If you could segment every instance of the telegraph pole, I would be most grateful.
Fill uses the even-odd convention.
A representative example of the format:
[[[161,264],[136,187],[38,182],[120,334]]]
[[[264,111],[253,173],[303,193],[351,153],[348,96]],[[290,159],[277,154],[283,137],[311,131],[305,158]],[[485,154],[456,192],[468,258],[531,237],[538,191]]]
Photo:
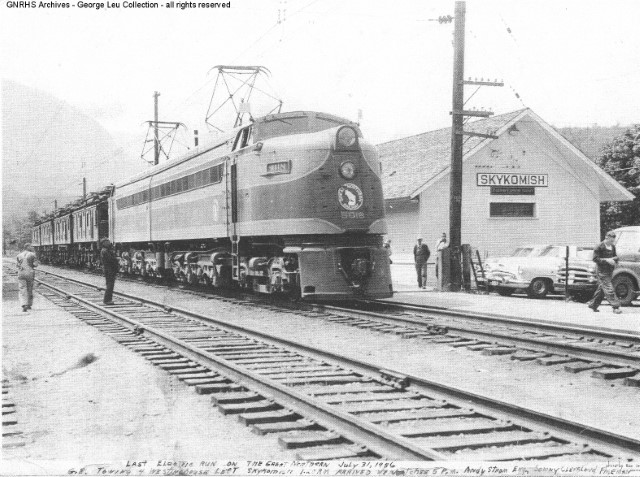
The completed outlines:
[[[159,165],[159,155],[160,149],[158,129],[158,98],[161,94],[159,92],[155,91],[153,95],[154,99],[154,165]]]
[[[460,264],[461,238],[462,173],[463,143],[463,133],[464,81],[463,83],[464,71],[465,16],[466,6],[465,1],[456,1],[455,6],[453,85],[452,120],[452,131],[450,189],[450,200],[449,213],[450,235],[451,291],[460,291],[462,278]]]
[[[485,118],[494,114],[489,111],[464,110],[464,85],[489,86],[503,86],[503,82],[484,80],[464,80],[465,17],[466,11],[465,1],[456,1],[455,6],[454,49],[453,82],[451,159],[449,222],[450,226],[450,263],[451,291],[460,291],[462,283],[461,256],[462,198],[463,162],[463,135],[497,139],[492,132],[483,133],[463,131],[463,120],[465,116],[481,117]]]

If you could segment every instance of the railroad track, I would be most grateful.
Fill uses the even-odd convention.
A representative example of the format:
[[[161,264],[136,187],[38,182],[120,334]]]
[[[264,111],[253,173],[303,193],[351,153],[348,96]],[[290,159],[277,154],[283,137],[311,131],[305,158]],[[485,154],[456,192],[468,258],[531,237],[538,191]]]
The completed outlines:
[[[526,459],[574,460],[635,459],[640,458],[640,441],[535,412],[391,370],[381,370],[370,364],[226,323],[211,317],[119,294],[113,306],[103,306],[100,289],[48,275],[39,291],[85,322],[96,327],[201,393],[212,395],[212,401],[222,413],[235,416],[259,434],[276,434],[283,447],[300,449],[298,458],[312,460],[356,458],[363,459],[488,461]],[[307,311],[308,316],[320,316],[321,312]]]
[[[2,448],[7,449],[25,446],[25,438],[22,428],[19,424],[17,417],[17,410],[12,390],[14,378],[10,377],[3,367],[2,392]],[[13,269],[5,268],[3,275],[4,282],[9,277],[14,280],[17,276],[17,272]]]
[[[518,318],[460,311],[384,301],[381,306],[387,307],[384,311],[369,311],[350,307],[317,305],[317,309],[327,311],[325,318],[333,322],[383,332],[396,333],[409,338],[416,338],[435,344],[444,344],[458,348],[465,348],[487,355],[503,356],[508,355],[514,360],[537,363],[544,366],[562,365],[566,371],[573,373],[590,371],[593,377],[608,380],[622,380],[623,384],[640,388],[640,334],[555,324]],[[380,307],[379,302],[365,302],[368,308]]]
[[[562,366],[564,370],[571,373],[590,372],[594,378],[620,381],[627,386],[640,387],[640,334],[565,325],[483,313],[464,312],[443,308],[382,300],[359,302],[368,307],[386,307],[382,312],[356,310],[342,306],[315,305],[311,309],[322,310],[323,314],[319,316],[332,322],[383,333],[393,333],[408,339],[426,340],[434,344],[444,344],[457,348],[466,348],[486,355],[501,356],[509,355],[513,360],[547,366]],[[225,295],[215,295],[198,287],[181,285],[181,291],[199,296],[240,303],[244,303],[248,300],[269,308],[306,311],[310,305],[284,302],[270,302],[262,297],[230,292]]]
[[[385,300],[355,302],[364,309],[341,306],[315,305],[273,300],[259,296],[230,291],[220,295],[196,286],[180,285],[180,292],[230,303],[243,304],[250,303],[270,310],[305,313],[313,309],[321,313],[306,315],[340,324],[382,333],[392,333],[407,339],[416,339],[432,345],[445,345],[457,348],[464,348],[491,356],[508,356],[513,360],[547,366],[560,366],[566,371],[572,373],[590,373],[594,378],[619,382],[629,387],[640,387],[640,335],[603,329],[579,327],[505,316],[468,312],[408,303],[401,303]],[[127,281],[143,283],[140,279],[126,277]]]

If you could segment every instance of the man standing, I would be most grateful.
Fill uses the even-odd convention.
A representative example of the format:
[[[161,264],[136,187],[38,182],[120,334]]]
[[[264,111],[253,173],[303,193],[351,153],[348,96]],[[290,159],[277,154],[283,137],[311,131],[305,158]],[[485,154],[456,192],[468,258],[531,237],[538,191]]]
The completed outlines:
[[[116,276],[119,268],[119,262],[116,256],[112,243],[107,239],[103,239],[101,243],[101,259],[106,282],[106,286],[103,303],[107,305],[112,305],[113,303],[112,299]]]
[[[438,277],[438,273],[440,257],[440,253],[439,252],[443,249],[448,247],[448,242],[447,238],[446,233],[443,233],[442,236],[436,243],[435,249],[436,253],[436,278]]]
[[[391,240],[386,240],[383,245],[384,248],[386,249],[388,257],[389,257],[389,263],[391,264],[393,263],[391,257],[392,253],[391,244]]]
[[[422,238],[417,238],[417,243],[414,247],[413,253],[414,253],[415,266],[417,275],[418,284],[420,288],[426,288],[427,274],[427,261],[430,256],[430,251],[427,245],[422,243]]]
[[[597,265],[597,272],[598,286],[595,293],[588,306],[595,312],[599,312],[598,308],[605,296],[613,308],[613,313],[617,314],[621,313],[619,300],[618,300],[612,285],[612,275],[618,261],[616,250],[614,243],[616,237],[615,233],[610,231],[606,235],[605,240],[596,247],[593,254],[593,260]]]

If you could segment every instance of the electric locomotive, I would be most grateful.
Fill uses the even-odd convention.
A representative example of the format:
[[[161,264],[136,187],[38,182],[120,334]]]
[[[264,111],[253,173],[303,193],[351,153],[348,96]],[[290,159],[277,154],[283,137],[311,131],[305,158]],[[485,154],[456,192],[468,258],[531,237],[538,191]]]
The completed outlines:
[[[71,265],[89,268],[95,268],[100,266],[99,252],[99,243],[101,239],[108,238],[108,199],[112,191],[112,187],[107,187],[101,191],[93,193],[72,203],[67,205],[40,219],[32,228],[32,243],[36,249],[41,262],[59,265]]]
[[[212,143],[200,146],[180,158],[169,161],[115,185],[108,203],[109,236],[116,245],[122,271],[147,276],[169,277],[191,283],[202,283],[216,288],[236,285],[261,293],[285,293],[306,299],[341,300],[357,297],[380,298],[392,296],[392,289],[388,255],[382,245],[382,237],[386,232],[379,160],[375,147],[364,139],[357,124],[336,116],[317,112],[300,111],[268,115],[233,130]]]

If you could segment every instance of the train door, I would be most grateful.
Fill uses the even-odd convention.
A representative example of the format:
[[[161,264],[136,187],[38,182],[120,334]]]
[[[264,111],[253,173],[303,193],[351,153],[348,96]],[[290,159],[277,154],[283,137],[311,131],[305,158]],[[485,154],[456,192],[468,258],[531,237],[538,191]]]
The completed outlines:
[[[252,133],[252,127],[249,126],[240,130],[235,137],[232,151],[232,155],[227,162],[229,169],[227,188],[227,196],[230,202],[230,214],[228,214],[228,221],[227,232],[231,235],[232,255],[232,278],[235,282],[240,280],[240,238],[237,232],[237,224],[239,216],[238,189],[238,165],[239,151],[250,144]]]

